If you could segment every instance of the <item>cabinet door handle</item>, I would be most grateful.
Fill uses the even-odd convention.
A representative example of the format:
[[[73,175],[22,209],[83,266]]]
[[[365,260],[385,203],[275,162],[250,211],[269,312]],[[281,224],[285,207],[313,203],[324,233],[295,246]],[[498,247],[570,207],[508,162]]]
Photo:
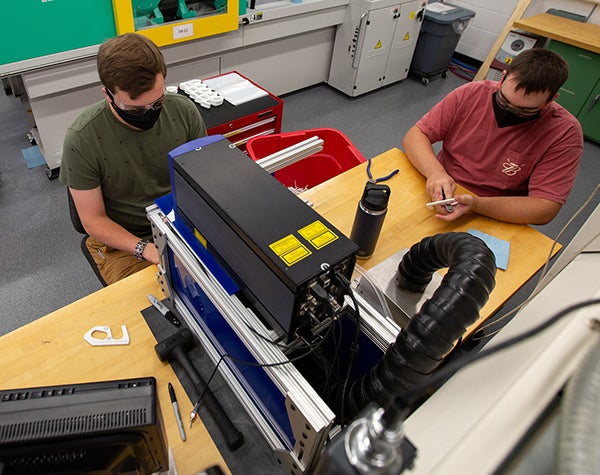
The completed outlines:
[[[359,64],[361,54],[362,54],[362,46],[363,37],[366,33],[365,34],[366,27],[368,23],[369,12],[365,12],[360,17],[358,30],[356,38],[356,46],[352,64],[353,69],[357,69]]]
[[[595,105],[599,102],[600,98],[600,94],[597,94],[594,98],[590,104],[587,109],[587,112],[590,112]]]

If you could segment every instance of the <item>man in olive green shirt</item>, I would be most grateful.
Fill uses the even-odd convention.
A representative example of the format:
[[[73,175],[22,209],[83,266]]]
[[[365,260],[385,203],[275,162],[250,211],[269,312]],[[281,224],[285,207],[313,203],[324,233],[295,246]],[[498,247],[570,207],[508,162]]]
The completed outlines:
[[[59,181],[68,186],[82,223],[90,237],[86,243],[105,281],[110,284],[160,260],[155,245],[147,245],[151,240],[151,231],[145,208],[157,198],[170,192],[168,152],[182,144],[206,135],[206,128],[196,106],[186,97],[165,92],[166,65],[161,52],[150,40],[138,34],[129,33],[108,40],[101,45],[97,57],[98,71],[106,99],[87,108],[66,131]]]

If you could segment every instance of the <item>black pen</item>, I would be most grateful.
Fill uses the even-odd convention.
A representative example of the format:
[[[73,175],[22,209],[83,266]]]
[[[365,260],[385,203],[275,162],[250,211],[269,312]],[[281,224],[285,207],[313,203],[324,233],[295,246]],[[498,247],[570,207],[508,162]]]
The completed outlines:
[[[157,310],[170,322],[174,325],[178,327],[182,324],[180,322],[173,312],[168,309],[164,304],[153,295],[149,293],[148,299]]]
[[[183,425],[179,409],[178,404],[172,384],[169,381],[168,388],[171,401],[174,411],[175,416],[179,430],[182,441],[186,441],[186,436]]]

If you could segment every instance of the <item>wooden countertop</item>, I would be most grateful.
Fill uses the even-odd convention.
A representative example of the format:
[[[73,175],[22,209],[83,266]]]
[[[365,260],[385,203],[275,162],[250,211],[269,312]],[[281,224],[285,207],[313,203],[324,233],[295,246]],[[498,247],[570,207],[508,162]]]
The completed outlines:
[[[476,229],[495,237],[510,242],[510,254],[507,270],[497,270],[496,285],[487,304],[482,308],[478,322],[468,329],[468,335],[497,310],[545,264],[553,241],[530,226],[500,222],[477,214],[465,215],[455,221],[448,223],[436,219],[433,211],[426,208],[425,203],[430,201],[425,189],[425,179],[412,165],[404,153],[398,149],[394,148],[372,159],[371,171],[374,177],[384,176],[397,168],[401,171],[386,183],[392,190],[387,214],[373,256],[367,260],[357,260],[362,267],[369,269],[404,248],[408,248],[425,237],[440,233]],[[314,209],[349,237],[358,203],[368,177],[366,171],[366,162],[301,194],[301,198],[313,201]],[[558,244],[555,253],[561,248]]]
[[[600,54],[600,25],[580,22],[548,13],[544,13],[516,20],[513,24],[514,26],[539,35],[564,43]]]
[[[151,266],[123,280],[104,288],[50,314],[0,337],[2,356],[0,368],[0,389],[8,389],[154,376],[157,381],[158,397],[169,444],[172,448],[178,475],[193,475],[213,465],[219,465],[229,474],[226,464],[201,420],[196,420],[191,430],[186,424],[186,415],[192,411],[192,405],[170,365],[160,362],[154,351],[157,342],[140,312],[149,306],[147,296],[150,292],[160,298],[164,296],[157,282],[155,266]],[[121,346],[92,346],[84,340],[84,334],[94,326],[110,326],[114,339],[122,338],[121,325],[126,325],[131,343]],[[168,392],[167,382],[172,383],[177,395],[188,441],[183,442],[180,437]]]
[[[190,429],[186,427],[187,442],[181,441],[168,394],[167,383],[171,382],[177,392],[183,417],[191,411],[192,405],[170,366],[159,361],[154,351],[156,341],[140,312],[149,306],[147,296],[150,292],[162,299],[163,294],[156,277],[156,267],[152,266],[1,337],[2,361],[0,368],[0,389],[8,389],[152,376],[157,379],[159,399],[169,444],[172,448],[178,473],[182,475],[195,474],[217,463],[228,473],[230,472],[201,420]],[[373,176],[384,176],[397,167],[400,173],[386,183],[392,188],[389,207],[375,253],[371,259],[358,262],[367,269],[432,234],[475,228],[512,244],[507,271],[498,270],[495,287],[474,328],[492,314],[533,275],[543,266],[552,244],[551,240],[531,227],[499,222],[477,215],[464,216],[450,224],[433,218],[433,212],[425,207],[428,197],[425,191],[425,180],[399,149],[392,149],[372,159]],[[302,197],[315,203],[313,207],[341,231],[349,235],[357,206],[367,178],[366,162],[303,193]],[[124,346],[91,346],[82,338],[90,328],[102,325],[110,326],[115,338],[121,338],[121,326],[126,324],[131,342]]]

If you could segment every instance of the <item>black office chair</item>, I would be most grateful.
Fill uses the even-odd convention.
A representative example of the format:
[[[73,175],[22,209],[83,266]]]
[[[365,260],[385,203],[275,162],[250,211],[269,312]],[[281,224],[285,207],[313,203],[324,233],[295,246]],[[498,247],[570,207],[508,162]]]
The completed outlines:
[[[89,236],[81,222],[69,188],[67,186],[67,192],[70,218],[75,230],[84,235],[80,244],[80,247],[84,256],[90,265],[100,282],[105,287],[108,285],[102,276],[89,250],[86,245],[86,241]]]

